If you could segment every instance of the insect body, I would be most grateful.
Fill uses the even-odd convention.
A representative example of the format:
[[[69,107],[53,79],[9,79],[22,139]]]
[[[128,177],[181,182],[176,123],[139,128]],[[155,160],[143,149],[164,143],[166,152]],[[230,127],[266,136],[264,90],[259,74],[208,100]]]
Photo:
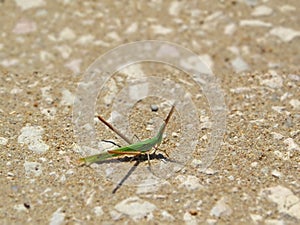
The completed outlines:
[[[80,161],[85,163],[86,164],[91,164],[96,162],[100,162],[104,160],[119,157],[123,155],[132,155],[134,156],[142,154],[147,154],[148,158],[149,166],[150,164],[150,150],[155,147],[157,148],[160,144],[162,141],[163,134],[165,130],[167,124],[170,118],[173,113],[174,109],[175,106],[173,105],[166,119],[165,119],[158,132],[154,137],[135,143],[122,147],[102,153],[90,156],[83,158],[80,159]],[[124,135],[120,135],[119,132],[100,116],[98,116],[99,119],[106,124],[109,128],[113,130],[129,143],[131,142],[126,138],[123,138]]]

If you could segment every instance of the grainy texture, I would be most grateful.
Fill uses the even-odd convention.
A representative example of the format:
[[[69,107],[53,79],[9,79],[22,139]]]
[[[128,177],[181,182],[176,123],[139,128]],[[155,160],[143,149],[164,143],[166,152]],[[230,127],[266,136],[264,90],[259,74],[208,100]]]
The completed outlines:
[[[12,0],[0,2],[1,35],[0,40],[0,185],[0,224],[190,224],[300,224],[300,69],[300,0],[280,1],[239,0],[235,1],[99,1],[80,1]],[[197,167],[199,160],[196,153],[204,147],[209,129],[202,129],[194,159],[172,177],[158,185],[142,187],[123,185],[113,194],[117,184],[106,179],[92,167],[80,167],[76,162],[81,156],[76,149],[76,139],[73,134],[72,115],[73,99],[83,72],[98,56],[113,48],[125,43],[148,39],[174,42],[195,52],[212,68],[224,91],[228,113],[226,134],[222,148],[209,169],[201,173]],[[153,114],[163,118],[167,114],[154,96],[140,103],[132,110],[130,118],[134,131],[142,138],[150,137],[155,128]],[[189,89],[196,106],[203,106],[202,126],[209,116],[208,107],[203,96],[188,77],[164,67],[149,64],[126,71],[134,72],[137,68],[145,74],[161,76],[165,75]],[[119,91],[122,87],[125,75],[121,71],[108,84],[108,97],[98,100],[97,108],[105,118],[109,117],[111,101],[110,95]],[[167,143],[163,145],[171,152],[181,134],[177,122],[179,117],[175,115],[167,129]],[[115,135],[98,123],[97,136],[101,139],[115,139]],[[150,105],[158,105],[158,112],[151,112]],[[148,166],[146,161],[138,166]]]

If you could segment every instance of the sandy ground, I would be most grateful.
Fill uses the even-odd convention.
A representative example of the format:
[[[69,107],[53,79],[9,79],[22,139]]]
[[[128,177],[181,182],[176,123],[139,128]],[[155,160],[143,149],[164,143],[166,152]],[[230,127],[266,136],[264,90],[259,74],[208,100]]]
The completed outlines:
[[[202,1],[80,1],[13,0],[0,2],[1,35],[0,40],[0,155],[1,161],[0,224],[223,224],[260,224],[275,225],[300,223],[300,65],[300,1],[283,1],[272,0]],[[148,161],[142,157],[132,159],[128,157],[108,163],[80,166],[77,161],[80,157],[88,155],[78,144],[79,138],[74,135],[73,102],[78,84],[87,68],[96,58],[117,46],[138,40],[165,40],[187,48],[199,55],[212,69],[223,91],[226,105],[226,130],[221,147],[209,168],[202,170],[201,165],[207,147],[211,141],[211,106],[205,97],[205,91],[201,91],[188,75],[168,66],[149,63],[134,65],[111,76],[104,91],[95,102],[96,111],[108,119],[113,111],[114,99],[135,73],[167,78],[182,86],[198,110],[199,132],[191,134],[198,140],[197,148],[189,155],[183,168],[169,174],[168,179],[159,179],[148,171]],[[138,102],[128,111],[132,132],[142,139],[147,138],[154,134],[170,109],[170,105],[160,96],[150,96]],[[166,135],[161,147],[173,159],[180,158],[175,149],[184,136],[182,126],[186,112],[176,110],[167,127]],[[126,144],[96,119],[91,118],[95,121],[95,140],[113,140],[121,145]],[[161,163],[169,164],[168,157],[161,153],[164,158],[151,159],[151,164],[156,170]],[[158,105],[158,112],[151,111],[150,105]],[[166,171],[155,170],[156,174],[164,176]],[[107,148],[110,143],[102,143]],[[126,99],[127,95],[120,96]]]

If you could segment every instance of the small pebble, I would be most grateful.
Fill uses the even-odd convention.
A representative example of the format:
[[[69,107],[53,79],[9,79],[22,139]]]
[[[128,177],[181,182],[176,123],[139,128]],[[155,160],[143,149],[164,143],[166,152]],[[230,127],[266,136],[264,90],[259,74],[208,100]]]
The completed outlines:
[[[102,216],[104,213],[101,206],[96,206],[93,210],[96,216]]]
[[[232,214],[232,210],[230,206],[228,205],[225,197],[224,197],[220,199],[211,210],[210,213],[211,216],[221,217],[224,216],[228,216]]]
[[[299,220],[300,218],[300,213],[299,215],[300,209],[300,200],[298,196],[294,194],[291,190],[283,186],[280,185],[272,187],[263,189],[260,194],[261,196],[265,196],[268,200],[273,202],[277,204],[277,210],[281,213],[286,214]]]
[[[295,38],[300,36],[300,31],[291,29],[290,28],[282,27],[274,27],[270,32],[270,34],[276,36],[282,40],[284,42],[289,42],[293,40]]]
[[[179,136],[178,133],[174,132],[172,132],[172,137],[177,138]]]
[[[0,145],[6,145],[8,141],[8,139],[3,137],[0,137]]]
[[[64,223],[65,213],[61,212],[61,209],[63,208],[60,208],[58,209],[53,213],[51,218],[50,221],[49,225],[59,225]]]
[[[157,112],[158,110],[158,106],[156,105],[151,105],[151,109],[153,112]]]
[[[142,218],[151,217],[152,212],[156,209],[156,206],[150,202],[144,201],[141,199],[137,197],[129,197],[116,205],[115,208],[117,210],[123,214],[124,214],[130,217],[134,220],[136,221]]]
[[[237,58],[231,61],[231,64],[235,71],[235,72],[239,73],[245,71],[249,69],[249,65],[240,57],[237,57]]]
[[[179,175],[175,178],[181,182],[182,183],[178,186],[181,188],[183,187],[190,191],[193,191],[205,188],[200,184],[200,179],[198,177],[190,175],[186,176],[182,175]]]
[[[161,211],[162,219],[162,220],[167,221],[173,221],[176,219],[172,216],[174,215],[172,215],[166,211],[164,210]]]
[[[290,151],[295,151],[293,150],[300,151],[300,148],[298,144],[291,138],[288,138],[286,139],[282,142],[285,142],[283,143],[287,145],[287,149]]]
[[[272,14],[273,10],[270,8],[266,6],[262,5],[261,6],[257,6],[254,10],[251,15],[254,16],[258,17],[259,16],[267,16]]]
[[[277,178],[279,178],[283,175],[277,170],[273,170],[271,174],[273,174],[271,175]]]

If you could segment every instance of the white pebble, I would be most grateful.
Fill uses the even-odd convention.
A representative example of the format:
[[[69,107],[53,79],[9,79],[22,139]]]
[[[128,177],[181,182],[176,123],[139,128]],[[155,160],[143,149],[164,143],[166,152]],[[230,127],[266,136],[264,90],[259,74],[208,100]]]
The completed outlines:
[[[271,219],[266,219],[264,222],[265,225],[285,225],[286,223],[285,222],[281,220]]]
[[[37,27],[36,23],[33,21],[31,21],[27,19],[20,19],[22,20],[18,21],[13,30],[13,33],[18,34],[26,34],[36,31]]]
[[[25,161],[24,166],[25,171],[25,175],[28,177],[32,175],[36,176],[40,176],[42,173],[42,167],[40,163],[34,162]]]
[[[61,41],[68,41],[73,39],[77,36],[76,35],[73,30],[68,27],[66,27],[60,32],[58,40],[59,39]]]
[[[125,32],[126,34],[130,34],[136,32],[138,28],[138,26],[137,22],[132,23],[128,28],[127,28]]]
[[[46,4],[44,0],[25,0],[27,1],[21,0],[15,0],[16,4],[23,10],[26,10],[32,8],[43,6]]]
[[[262,5],[261,6],[257,6],[254,10],[251,15],[254,16],[267,16],[272,14],[273,10],[270,8],[266,6]]]
[[[271,108],[278,113],[282,114],[285,110],[285,107],[281,106],[272,106]]]
[[[60,105],[70,106],[73,105],[74,101],[74,97],[75,98],[73,94],[68,90],[67,89],[63,89],[62,92],[62,99],[60,103]]]
[[[64,65],[65,67],[69,69],[75,74],[76,74],[80,73],[81,69],[80,68],[80,64],[82,63],[82,59],[75,59],[73,60],[72,60],[68,62],[65,64]]]
[[[251,219],[256,223],[254,224],[260,224],[258,223],[262,220],[262,216],[257,214],[250,214]]]
[[[284,42],[289,42],[295,38],[299,36],[300,36],[300,31],[297,31],[289,28],[283,27],[275,27],[277,28],[273,28],[270,32],[270,34],[276,36],[282,40]]]
[[[235,58],[235,59],[231,61],[231,64],[235,71],[236,72],[238,73],[241,72],[248,70],[249,70],[249,65],[240,57],[239,57]]]
[[[289,102],[295,110],[300,110],[300,101],[297,99],[291,99]]]
[[[60,208],[58,209],[53,213],[51,218],[50,221],[49,225],[59,225],[64,223],[65,213],[62,213],[61,210],[63,208]]]
[[[49,104],[51,104],[53,102],[53,98],[51,94],[50,93],[50,92],[52,88],[51,86],[47,86],[42,88],[41,89],[43,100],[44,100]]]
[[[168,11],[170,15],[174,16],[178,16],[179,13],[182,7],[183,3],[183,2],[178,1],[174,1],[170,4],[169,9]]]
[[[259,162],[252,162],[251,165],[251,167],[257,167],[258,163]]]
[[[152,25],[151,28],[154,33],[155,34],[166,35],[173,32],[173,29],[172,28],[168,28],[161,25]]]
[[[96,208],[95,206],[93,210],[95,214],[97,217],[98,215],[98,217],[103,215],[104,213],[101,206],[96,206]]]
[[[199,167],[202,163],[202,161],[198,159],[193,159],[191,163],[191,165],[195,168]]]
[[[299,220],[300,218],[300,198],[293,194],[293,192],[289,189],[280,185],[272,187],[263,189],[260,194],[261,196],[265,196],[271,201],[277,204],[277,210],[281,213],[286,214]]]
[[[95,36],[91,34],[88,34],[80,36],[76,42],[77,43],[81,45],[91,44],[94,40],[95,38]]]
[[[271,88],[281,88],[283,85],[283,81],[282,77],[277,74],[272,74],[272,77],[269,79],[260,80],[260,84],[263,85],[267,86]]]
[[[217,171],[210,168],[208,168],[204,170],[202,169],[201,171],[201,169],[198,171],[208,175],[213,175],[217,173]]]
[[[227,178],[231,181],[235,180],[234,179],[234,177],[235,176],[231,175]]]
[[[167,221],[174,221],[175,219],[171,214],[164,210],[161,211],[162,219],[162,220]]]
[[[233,34],[236,30],[236,25],[233,23],[229,23],[231,24],[226,25],[224,29],[224,34],[229,35],[233,35]]]
[[[272,174],[272,176],[279,178],[283,175],[277,170],[273,170],[271,174]]]
[[[26,206],[25,208],[24,204],[19,204],[17,205],[16,205],[13,207],[16,211],[20,212],[25,211],[27,211]]]
[[[7,175],[9,177],[14,177],[14,174],[12,172],[8,172]]]
[[[181,182],[181,185],[180,183],[179,188],[181,188],[183,187],[190,191],[198,190],[204,188],[200,183],[200,179],[198,177],[190,175],[186,176],[182,175],[179,175],[175,178]]]
[[[18,143],[28,145],[29,150],[31,150],[37,153],[42,153],[46,152],[49,148],[49,146],[43,142],[42,137],[42,136],[44,132],[43,128],[39,126],[26,126],[21,129],[21,134],[18,138]]]
[[[300,75],[294,74],[290,74],[289,73],[288,78],[294,81],[300,81]]]
[[[287,147],[289,151],[291,151],[295,150],[300,151],[300,148],[298,144],[296,143],[295,142],[292,138],[288,138],[284,140],[284,143],[289,147]]]
[[[258,20],[241,20],[239,24],[241,26],[245,26],[260,27],[270,27],[273,25],[270,23],[265,22]]]
[[[186,212],[183,217],[184,222],[185,220],[185,225],[196,225],[198,224],[197,217],[193,216],[188,212]]]
[[[47,108],[43,108],[41,107],[40,109],[41,113],[47,117],[47,118],[52,120],[53,119],[55,118],[56,113],[57,109],[54,107]]]
[[[115,209],[124,214],[127,215],[136,221],[143,218],[148,217],[148,219],[152,217],[152,213],[156,208],[156,206],[150,202],[144,201],[141,199],[137,197],[129,197],[116,205],[115,208]]]
[[[3,137],[0,137],[0,145],[6,145],[8,143],[8,139]]]
[[[270,133],[272,134],[274,139],[276,140],[280,140],[284,138],[284,136],[278,133],[274,132]]]
[[[228,216],[232,214],[232,210],[230,206],[227,203],[227,201],[225,197],[224,197],[220,199],[211,210],[210,213],[211,216],[221,217],[224,216]]]

